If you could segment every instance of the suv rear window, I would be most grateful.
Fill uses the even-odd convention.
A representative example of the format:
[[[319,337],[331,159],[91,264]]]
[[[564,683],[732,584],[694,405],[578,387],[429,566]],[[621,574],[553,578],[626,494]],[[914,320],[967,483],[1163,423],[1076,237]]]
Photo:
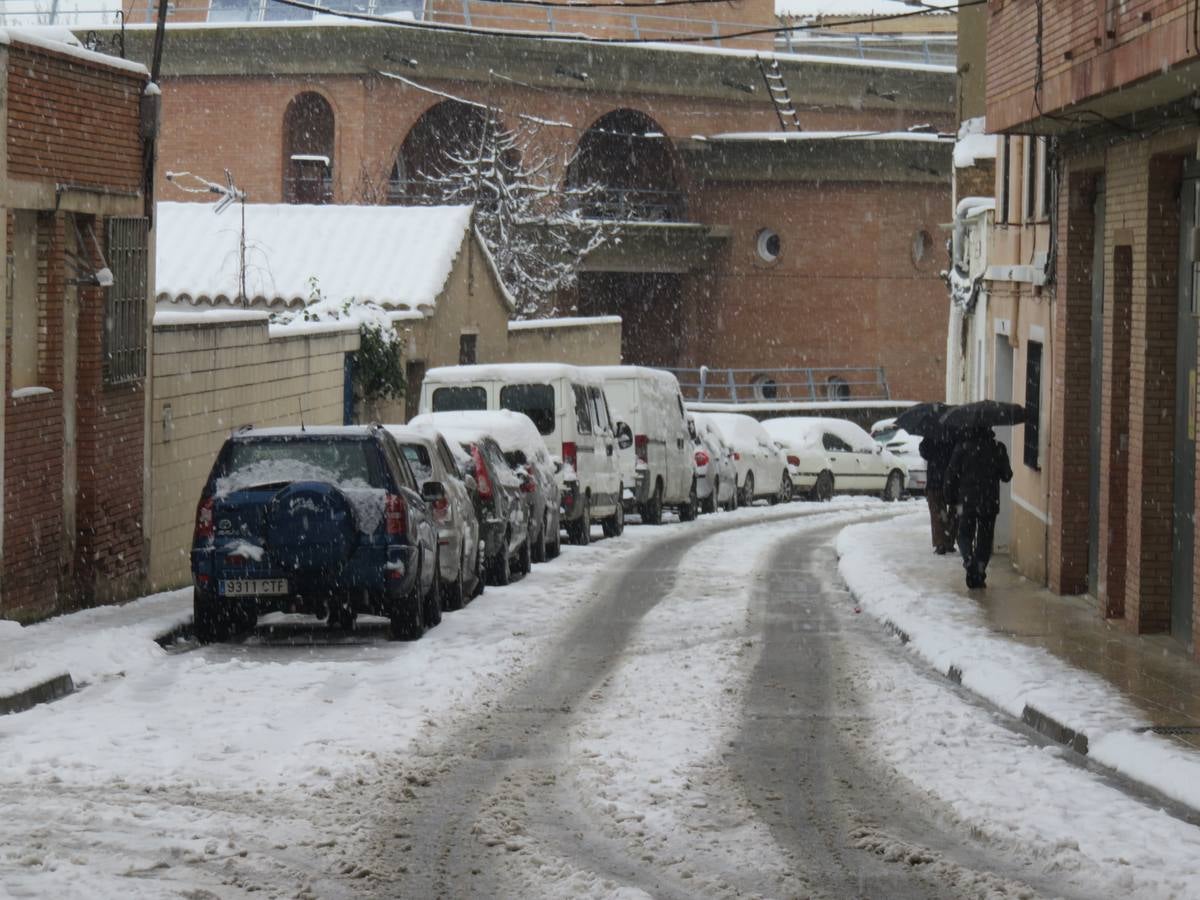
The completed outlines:
[[[499,402],[501,408],[524,414],[532,420],[542,436],[552,434],[555,429],[555,399],[554,388],[547,384],[515,384],[501,387]]]
[[[234,441],[217,489],[223,492],[272,483],[299,481],[320,481],[356,487],[383,487],[383,481],[378,455],[370,451],[370,442],[359,439],[342,439],[324,437],[316,439],[295,439]]]
[[[486,390],[482,387],[442,387],[434,390],[432,396],[432,412],[445,412],[471,410],[487,410],[487,404]]]

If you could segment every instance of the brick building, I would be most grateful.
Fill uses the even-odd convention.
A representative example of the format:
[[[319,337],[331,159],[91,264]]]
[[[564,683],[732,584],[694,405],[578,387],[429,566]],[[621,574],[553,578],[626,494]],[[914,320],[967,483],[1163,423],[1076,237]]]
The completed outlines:
[[[3,291],[6,331],[3,371],[3,513],[0,617],[22,619],[130,595],[142,586],[145,494],[145,375],[148,338],[147,298],[148,230],[144,216],[142,103],[148,75],[142,66],[83,50],[66,36],[9,31],[0,39],[0,72],[3,76],[0,196],[5,212],[6,270]]]
[[[168,28],[162,75],[164,121],[158,178],[171,169],[214,175],[228,167],[254,202],[422,202],[428,199],[424,181],[446,150],[475,146],[491,110],[508,128],[526,127],[530,148],[554,159],[562,184],[601,184],[602,194],[583,214],[622,221],[622,239],[588,256],[573,306],[581,315],[621,315],[626,361],[669,366],[749,368],[884,366],[894,397],[940,396],[944,367],[941,229],[949,196],[950,143],[907,131],[914,125],[945,131],[952,122],[953,71],[948,67],[778,56],[779,76],[797,110],[803,132],[784,134],[758,57],[744,52],[613,45],[350,24],[314,25]],[[125,40],[130,58],[149,58],[150,32],[130,29]]]
[[[1014,467],[1030,468],[1024,486],[1044,542],[1039,551],[1023,550],[1026,568],[1061,593],[1091,593],[1103,615],[1121,620],[1135,633],[1166,632],[1198,651],[1196,501],[1197,334],[1196,235],[1200,189],[1195,99],[1200,93],[1200,48],[1195,47],[1192,9],[1180,0],[1120,6],[989,2],[986,17],[986,113],[988,130],[1003,135],[996,177],[997,227],[1008,225],[998,246],[1011,271],[1007,281],[1011,344],[1016,352],[1010,384],[1016,399],[1037,404],[1035,427],[1017,427]]]

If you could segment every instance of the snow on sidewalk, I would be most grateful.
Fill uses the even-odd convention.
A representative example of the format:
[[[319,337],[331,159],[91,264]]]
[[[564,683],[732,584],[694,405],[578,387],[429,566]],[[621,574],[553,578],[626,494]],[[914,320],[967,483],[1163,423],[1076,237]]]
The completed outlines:
[[[1155,735],[1134,733],[1134,729],[1151,724],[1139,710],[1101,677],[1071,666],[1044,649],[1021,644],[992,630],[980,605],[945,587],[945,569],[956,561],[930,554],[927,514],[923,511],[888,522],[857,525],[843,530],[837,541],[840,573],[866,613],[907,635],[910,648],[942,674],[961,673],[961,684],[1014,717],[1021,718],[1028,707],[1087,737],[1088,757],[1187,806],[1200,811],[1200,755]]]
[[[155,639],[189,622],[192,616],[192,594],[189,588],[151,595],[121,606],[105,606],[73,613],[28,626],[0,619],[0,698],[16,696],[64,674],[69,674],[76,686],[132,672],[153,664],[166,655]]]

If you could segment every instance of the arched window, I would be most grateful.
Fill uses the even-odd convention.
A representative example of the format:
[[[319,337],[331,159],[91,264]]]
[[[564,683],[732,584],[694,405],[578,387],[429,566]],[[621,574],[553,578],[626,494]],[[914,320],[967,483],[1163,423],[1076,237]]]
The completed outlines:
[[[461,177],[472,161],[486,154],[486,138],[491,121],[487,111],[482,107],[458,101],[445,101],[435,105],[422,114],[403,141],[391,174],[388,193],[390,202],[411,205],[452,201],[462,202],[475,201],[474,197],[462,196],[462,187],[470,181]]]
[[[283,156],[283,198],[286,203],[309,204],[320,204],[333,202],[332,178],[335,130],[334,113],[328,101],[318,93],[306,92],[298,95],[290,102],[284,115]]]
[[[675,161],[669,140],[661,127],[650,117],[636,110],[619,109],[602,116],[581,137],[576,154],[568,169],[567,187],[578,191],[583,214],[596,218],[643,221],[682,221],[685,217],[685,198],[677,177]]]

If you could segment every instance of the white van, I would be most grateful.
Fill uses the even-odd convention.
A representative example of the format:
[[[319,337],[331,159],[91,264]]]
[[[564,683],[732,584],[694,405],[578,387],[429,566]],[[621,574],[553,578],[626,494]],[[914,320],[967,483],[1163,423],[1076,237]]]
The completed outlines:
[[[663,507],[676,507],[682,520],[687,521],[696,518],[698,503],[692,444],[685,409],[677,380],[674,375],[663,370],[634,366],[592,366],[585,369],[602,379],[612,412],[620,423],[627,424],[631,431],[633,453],[621,453],[623,482],[632,487],[630,502],[640,513],[644,523],[659,524]]]
[[[615,422],[611,418],[602,380],[585,369],[569,365],[547,364],[505,364],[439,367],[427,371],[421,390],[419,407],[420,413],[506,409],[525,414],[534,422],[549,452],[560,463],[557,476],[562,494],[562,519],[572,544],[588,544],[593,519],[600,519],[606,536],[620,535],[625,524]]]

